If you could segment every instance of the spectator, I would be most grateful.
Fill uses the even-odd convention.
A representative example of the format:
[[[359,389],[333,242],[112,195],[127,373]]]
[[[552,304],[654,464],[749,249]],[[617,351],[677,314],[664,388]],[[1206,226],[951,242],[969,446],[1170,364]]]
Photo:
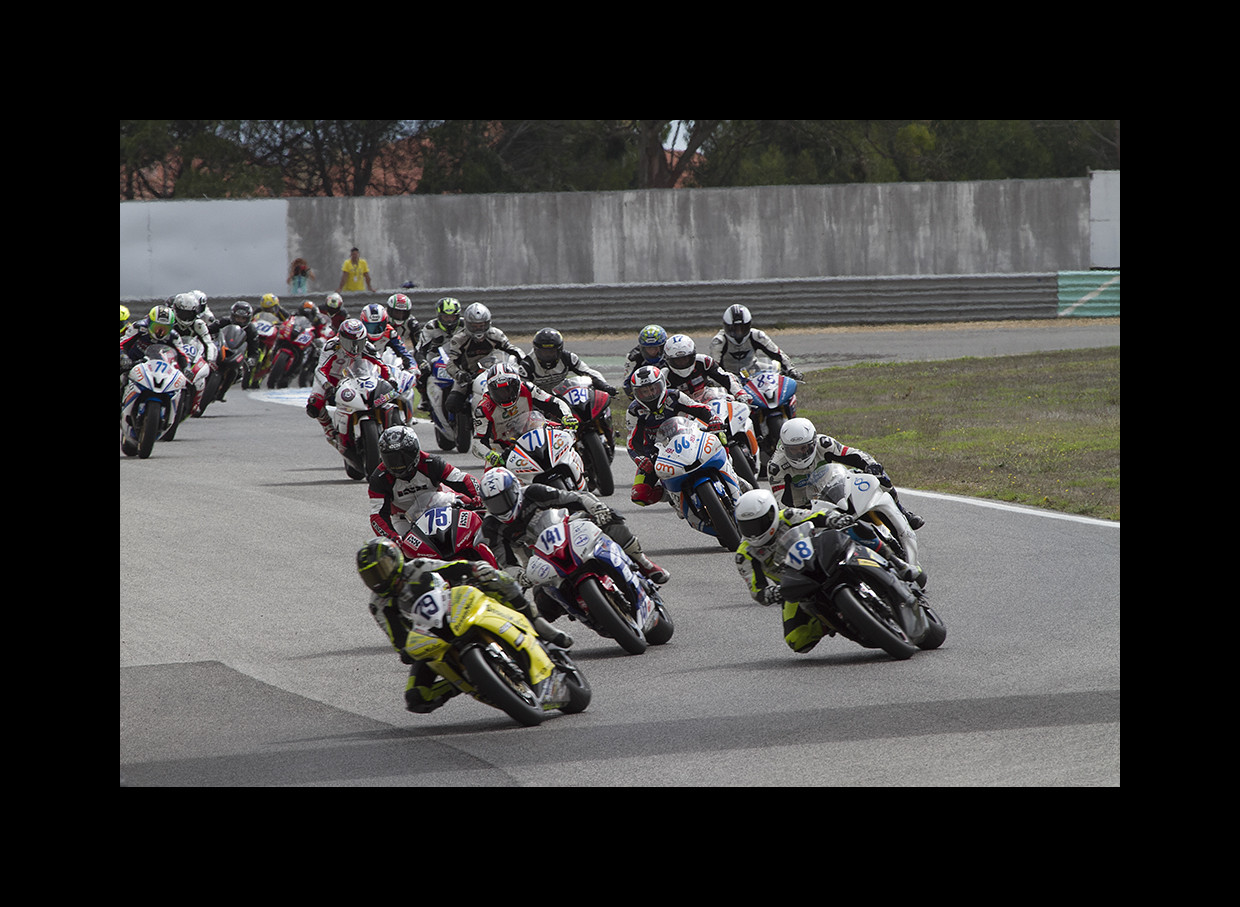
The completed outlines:
[[[317,277],[305,259],[301,257],[296,257],[291,264],[289,275],[285,282],[291,286],[293,296],[305,296],[308,292],[308,281],[317,281]]]
[[[372,284],[367,261],[361,258],[358,247],[352,247],[349,258],[343,263],[340,283],[337,292],[360,292],[364,290],[374,291]]]

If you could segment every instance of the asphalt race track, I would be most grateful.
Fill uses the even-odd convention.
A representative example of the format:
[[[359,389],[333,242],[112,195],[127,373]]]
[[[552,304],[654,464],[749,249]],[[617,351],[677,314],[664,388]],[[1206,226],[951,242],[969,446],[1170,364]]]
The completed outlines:
[[[807,655],[795,655],[783,643],[779,611],[752,604],[725,549],[679,522],[665,505],[639,509],[627,500],[632,469],[622,453],[614,464],[618,492],[606,500],[629,520],[653,558],[673,572],[664,594],[677,626],[672,641],[634,657],[575,623],[573,653],[594,689],[593,703],[581,715],[554,715],[538,728],[520,728],[504,714],[459,696],[431,715],[408,714],[401,699],[406,671],[366,611],[367,594],[352,565],[356,549],[370,536],[365,485],[346,478],[340,458],[302,409],[305,394],[236,390],[144,460],[120,458],[120,777],[125,786],[1006,786],[1117,786],[1120,782],[1120,532],[1118,524],[901,489],[909,505],[928,521],[919,534],[932,600],[949,628],[945,645],[902,662],[830,637]],[[1119,343],[1118,319],[1011,325],[775,336],[797,361],[816,364],[988,355]],[[567,344],[614,379],[629,341],[572,343]],[[448,460],[481,474],[472,456],[452,453]],[[426,449],[435,449],[428,424],[418,427]]]

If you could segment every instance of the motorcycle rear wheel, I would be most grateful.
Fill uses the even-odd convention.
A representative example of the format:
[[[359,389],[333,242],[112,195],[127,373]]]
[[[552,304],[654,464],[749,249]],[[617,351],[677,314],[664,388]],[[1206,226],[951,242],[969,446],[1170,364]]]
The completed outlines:
[[[909,659],[919,648],[912,643],[904,632],[894,620],[878,613],[860,598],[858,593],[848,586],[840,586],[831,597],[836,607],[856,633],[869,642],[885,651],[894,658],[901,660]]]
[[[504,650],[506,658],[502,658],[488,646],[474,646],[461,653],[461,662],[471,683],[488,703],[503,711],[519,723],[528,727],[540,724],[547,714],[536,705],[532,688],[523,672],[516,672],[516,656],[501,642],[497,641]]]
[[[612,638],[629,654],[636,655],[644,653],[649,642],[635,625],[632,615],[628,613],[627,600],[622,598],[617,602],[592,578],[585,578],[576,591],[584,601],[593,623],[597,625],[600,634]]]

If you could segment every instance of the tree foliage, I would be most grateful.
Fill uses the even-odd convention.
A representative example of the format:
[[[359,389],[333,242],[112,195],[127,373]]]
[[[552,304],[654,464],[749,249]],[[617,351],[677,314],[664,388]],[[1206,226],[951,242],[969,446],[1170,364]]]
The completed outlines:
[[[1084,176],[1092,169],[1119,169],[1120,129],[1116,120],[121,120],[121,199],[220,198],[622,190],[687,186],[712,187],[910,181],[943,181]],[[686,147],[681,154],[664,150],[674,132]]]

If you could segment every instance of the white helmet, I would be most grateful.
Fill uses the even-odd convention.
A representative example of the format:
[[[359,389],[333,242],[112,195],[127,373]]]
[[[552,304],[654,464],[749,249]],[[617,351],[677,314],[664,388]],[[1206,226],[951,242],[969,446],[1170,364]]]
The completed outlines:
[[[487,393],[495,403],[507,409],[515,405],[519,397],[522,383],[520,375],[510,366],[502,362],[494,365],[489,369],[486,378]]]
[[[691,374],[696,363],[696,351],[694,341],[685,334],[675,334],[668,338],[664,348],[664,358],[671,370],[680,377],[687,377]]]
[[[764,545],[774,537],[778,522],[778,506],[771,490],[759,488],[748,491],[741,495],[735,507],[734,513],[738,528],[744,538],[756,545]]]
[[[752,320],[750,312],[745,305],[735,304],[726,309],[723,316],[724,331],[730,338],[739,343],[743,341],[750,333]]]
[[[488,308],[480,303],[472,303],[464,310],[463,321],[466,332],[475,337],[480,338],[485,335],[491,324],[491,314]]]
[[[814,460],[817,446],[817,431],[810,419],[798,417],[786,421],[780,431],[780,442],[786,458],[791,466],[797,469],[805,469],[811,466]]]

